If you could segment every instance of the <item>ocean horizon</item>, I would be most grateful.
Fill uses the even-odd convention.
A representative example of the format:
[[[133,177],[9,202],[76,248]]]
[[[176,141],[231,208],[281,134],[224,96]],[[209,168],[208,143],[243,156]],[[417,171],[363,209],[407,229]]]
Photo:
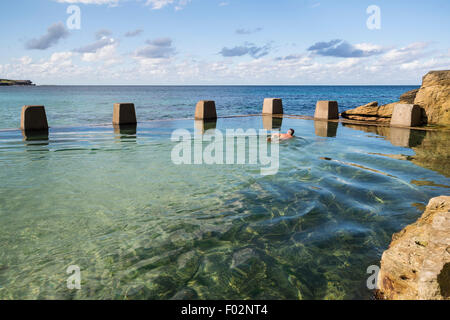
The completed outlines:
[[[0,119],[0,129],[10,129],[19,127],[20,111],[24,105],[45,105],[50,126],[69,126],[110,123],[113,104],[117,102],[131,102],[135,104],[138,121],[169,119],[185,119],[193,117],[197,100],[214,100],[216,103],[218,115],[223,116],[253,114],[261,114],[263,99],[269,97],[282,98],[285,112],[289,114],[313,116],[317,100],[338,100],[340,112],[374,101],[378,101],[380,105],[398,101],[400,95],[419,86],[386,85],[360,85],[356,86],[340,85],[277,85],[273,86],[263,85],[169,85],[102,85],[98,86],[88,85],[47,85],[31,87],[0,87],[0,108],[4,116]]]

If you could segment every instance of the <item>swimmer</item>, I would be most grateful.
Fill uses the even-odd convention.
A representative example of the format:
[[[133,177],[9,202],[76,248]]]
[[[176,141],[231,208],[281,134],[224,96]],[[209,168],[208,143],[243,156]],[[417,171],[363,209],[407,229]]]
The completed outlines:
[[[294,137],[294,133],[296,132],[292,128],[288,130],[286,134],[278,133],[274,133],[271,137],[267,139],[270,143],[270,141],[275,141],[286,140],[290,139]]]

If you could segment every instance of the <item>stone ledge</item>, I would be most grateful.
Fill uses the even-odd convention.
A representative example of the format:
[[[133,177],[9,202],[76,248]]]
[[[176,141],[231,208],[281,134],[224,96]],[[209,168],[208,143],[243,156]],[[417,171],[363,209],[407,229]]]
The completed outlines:
[[[381,267],[378,277],[379,288],[376,293],[376,298],[391,300],[450,300],[450,196],[440,196],[430,200],[423,215],[415,222],[392,236],[392,241],[388,249],[382,254]]]

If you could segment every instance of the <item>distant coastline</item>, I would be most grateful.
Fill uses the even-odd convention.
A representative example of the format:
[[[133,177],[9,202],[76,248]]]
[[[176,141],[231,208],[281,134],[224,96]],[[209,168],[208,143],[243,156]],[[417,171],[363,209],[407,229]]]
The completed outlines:
[[[30,80],[14,80],[4,79],[0,79],[0,86],[35,86],[35,84]]]

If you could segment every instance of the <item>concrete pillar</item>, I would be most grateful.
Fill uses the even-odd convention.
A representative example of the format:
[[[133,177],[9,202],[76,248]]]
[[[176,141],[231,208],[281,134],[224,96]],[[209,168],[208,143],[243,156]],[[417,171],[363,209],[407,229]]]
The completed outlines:
[[[395,104],[390,124],[393,126],[405,126],[410,127],[417,126],[421,125],[421,116],[422,112],[420,107],[418,105],[410,104]]]
[[[31,131],[43,131],[48,130],[48,126],[46,114],[44,106],[25,106],[22,108],[21,119],[21,129],[28,132]]]
[[[196,120],[208,120],[217,119],[216,107],[214,101],[203,100],[198,102],[196,106],[195,117]]]
[[[283,118],[281,117],[275,117],[271,115],[264,115],[262,116],[263,124],[263,128],[270,131],[271,130],[277,130],[281,129]]]
[[[137,123],[136,118],[135,107],[133,103],[115,103],[114,105],[113,116],[113,124],[116,125],[131,124],[135,124]]]
[[[263,108],[263,114],[283,114],[283,112],[282,99],[274,98],[266,98],[264,99]]]
[[[315,113],[314,118],[319,119],[329,120],[332,119],[339,119],[338,105],[337,101],[317,101]]]

